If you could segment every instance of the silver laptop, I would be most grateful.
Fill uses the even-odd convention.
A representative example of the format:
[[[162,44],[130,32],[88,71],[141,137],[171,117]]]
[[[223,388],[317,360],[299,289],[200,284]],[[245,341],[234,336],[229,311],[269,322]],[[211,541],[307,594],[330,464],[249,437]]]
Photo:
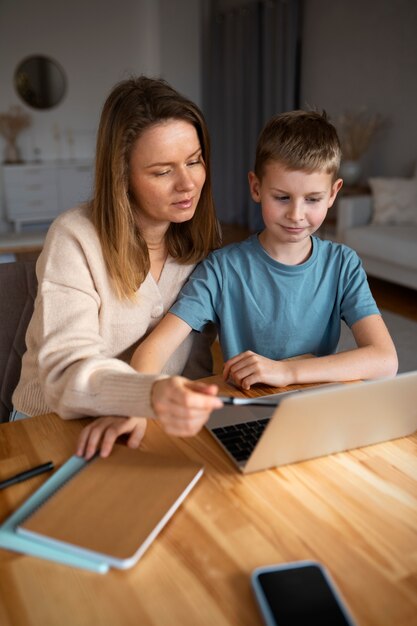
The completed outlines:
[[[348,384],[325,385],[299,391],[252,399],[250,404],[227,405],[213,413],[206,427],[243,473],[249,473],[343,451],[409,435],[417,430],[417,371],[398,375],[394,378]]]

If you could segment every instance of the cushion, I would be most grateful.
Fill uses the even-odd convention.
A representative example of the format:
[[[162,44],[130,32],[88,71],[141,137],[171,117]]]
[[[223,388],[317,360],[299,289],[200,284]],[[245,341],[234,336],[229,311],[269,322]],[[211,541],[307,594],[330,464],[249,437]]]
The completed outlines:
[[[417,223],[417,178],[369,178],[369,184],[372,190],[373,202],[373,210],[372,223],[379,224],[398,224]]]
[[[378,260],[391,263],[395,266],[401,266],[412,269],[417,273],[417,224],[411,225],[381,225],[377,224],[351,228],[346,231],[345,243],[356,251],[360,257],[372,257]]]
[[[27,326],[32,315],[37,289],[37,280],[35,270],[35,261],[20,262],[0,264],[0,291],[1,295],[0,302],[0,421],[7,421],[12,407],[12,394],[19,380],[23,353],[26,351],[26,345],[25,338]]]

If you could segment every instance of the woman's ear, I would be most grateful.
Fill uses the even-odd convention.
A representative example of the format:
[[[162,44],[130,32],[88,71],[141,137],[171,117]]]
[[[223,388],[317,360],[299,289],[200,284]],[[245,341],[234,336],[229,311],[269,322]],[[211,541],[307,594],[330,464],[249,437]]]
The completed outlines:
[[[252,198],[255,202],[260,202],[260,182],[258,178],[254,172],[250,171],[248,174],[248,178],[250,191]]]

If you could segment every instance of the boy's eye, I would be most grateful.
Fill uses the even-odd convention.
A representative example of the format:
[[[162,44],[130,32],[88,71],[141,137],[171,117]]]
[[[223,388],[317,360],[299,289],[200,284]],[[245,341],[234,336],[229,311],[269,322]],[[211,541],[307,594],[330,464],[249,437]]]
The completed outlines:
[[[306,201],[310,203],[316,203],[320,201],[321,199],[322,198],[314,197],[309,197],[311,198],[306,198]]]
[[[289,200],[289,196],[281,195],[283,196],[274,196],[274,199],[281,202],[284,202]]]

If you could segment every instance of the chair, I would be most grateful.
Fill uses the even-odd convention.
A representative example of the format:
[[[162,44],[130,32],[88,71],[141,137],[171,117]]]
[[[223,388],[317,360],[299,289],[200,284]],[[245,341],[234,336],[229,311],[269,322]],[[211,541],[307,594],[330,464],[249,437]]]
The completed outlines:
[[[0,398],[0,422],[8,421],[10,412],[12,408],[12,395],[20,377],[22,355],[26,350],[25,338],[27,327],[32,315],[37,288],[37,280],[35,270],[36,261],[16,261],[18,262],[0,264]]]

